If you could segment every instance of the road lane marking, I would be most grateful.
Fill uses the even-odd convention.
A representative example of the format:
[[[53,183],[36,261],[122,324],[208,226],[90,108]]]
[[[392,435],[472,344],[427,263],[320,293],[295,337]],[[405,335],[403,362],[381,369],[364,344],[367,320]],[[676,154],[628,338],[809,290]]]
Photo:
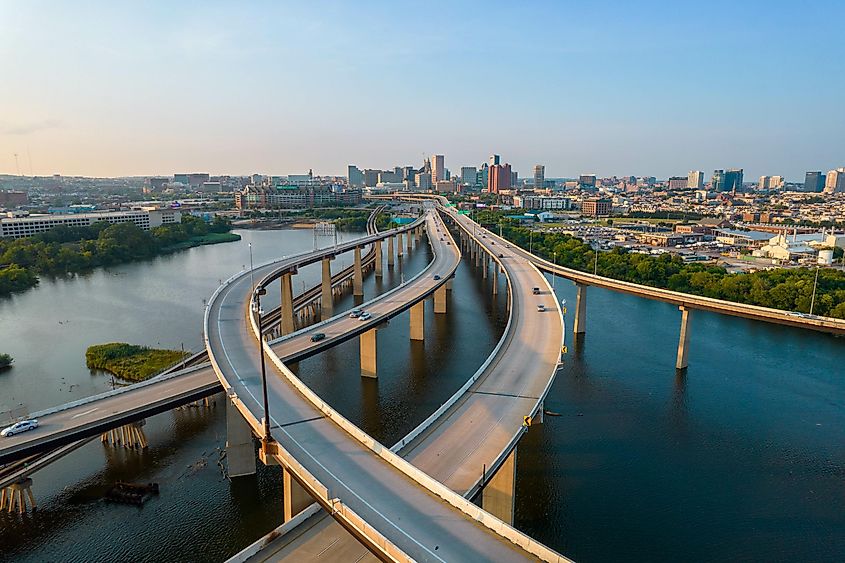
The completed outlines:
[[[85,415],[89,414],[98,410],[98,408],[96,407],[82,413],[77,414],[71,417],[71,419],[75,419]]]

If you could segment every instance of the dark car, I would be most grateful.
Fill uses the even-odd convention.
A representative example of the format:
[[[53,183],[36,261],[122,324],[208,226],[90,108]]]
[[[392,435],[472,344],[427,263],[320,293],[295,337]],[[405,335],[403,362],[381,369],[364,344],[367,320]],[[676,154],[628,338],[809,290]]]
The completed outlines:
[[[311,335],[311,341],[313,342],[317,342],[322,340],[326,338],[326,334],[324,333],[315,333]]]
[[[436,273],[433,277],[434,280],[439,280],[442,278],[438,275]]]

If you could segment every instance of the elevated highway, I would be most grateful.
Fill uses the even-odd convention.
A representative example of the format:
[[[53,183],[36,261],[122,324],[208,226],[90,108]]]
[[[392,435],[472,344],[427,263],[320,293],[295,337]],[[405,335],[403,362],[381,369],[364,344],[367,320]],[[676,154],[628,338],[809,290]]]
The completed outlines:
[[[252,351],[258,331],[254,318],[247,327],[242,318],[249,307],[251,292],[248,278],[239,276],[224,284],[209,303],[206,320],[209,355],[230,397],[255,432],[264,439],[262,459],[279,461],[290,476],[285,483],[302,488],[348,530],[380,557],[401,560],[521,560],[538,558],[561,560],[560,556],[480,510],[407,463],[345,420],[311,392],[285,367],[268,343],[263,346],[283,378],[269,377],[267,386],[270,418],[270,436],[264,432],[259,359]],[[433,265],[423,275],[430,285],[424,294],[438,291],[457,266],[457,255],[453,242],[444,246],[437,236],[428,236],[436,257]],[[372,323],[382,320],[381,302],[392,298],[410,308],[418,298],[404,286],[371,302],[367,307],[374,315]],[[430,212],[426,220],[430,234],[436,231],[438,219]],[[330,319],[326,325],[347,323],[351,320]]]
[[[62,447],[64,453],[72,451],[71,444],[77,441],[90,438],[107,431],[206,397],[224,390],[207,360],[207,352],[204,350],[150,380],[30,414],[40,420],[40,426],[36,430],[0,440],[0,466],[40,454],[45,458],[34,466],[35,458],[28,460],[29,473],[51,461],[59,459],[61,455],[49,454],[50,450]],[[375,261],[375,246],[372,242],[373,237],[378,237],[375,220],[380,208],[372,213],[368,221],[369,236],[362,239],[370,242],[368,251],[363,257],[362,268]],[[295,297],[293,304],[296,311],[319,297],[322,288],[318,285]],[[331,276],[332,285],[337,286],[354,275],[355,264]],[[268,331],[273,330],[280,318],[280,309],[276,308],[265,315]],[[417,224],[386,232],[380,236],[391,236],[414,228]],[[16,468],[6,468],[9,475],[18,475]],[[334,253],[339,251],[333,248],[324,251]]]
[[[508,292],[509,320],[502,337],[489,358],[445,404],[391,449],[427,474],[467,499],[482,493],[482,506],[505,522],[513,523],[513,488],[517,442],[527,429],[523,417],[528,416],[536,423],[542,422],[542,404],[557,370],[564,336],[561,310],[545,278],[534,266],[511,251],[474,236],[472,227],[459,217],[450,217],[461,231],[461,246],[472,260],[493,260],[489,274],[495,292],[499,268],[504,273]],[[318,512],[285,526],[247,549],[231,561],[311,561],[332,562],[377,559],[324,512]],[[540,313],[535,310],[538,304],[546,305],[547,311]],[[539,296],[533,293],[533,287],[541,288]]]

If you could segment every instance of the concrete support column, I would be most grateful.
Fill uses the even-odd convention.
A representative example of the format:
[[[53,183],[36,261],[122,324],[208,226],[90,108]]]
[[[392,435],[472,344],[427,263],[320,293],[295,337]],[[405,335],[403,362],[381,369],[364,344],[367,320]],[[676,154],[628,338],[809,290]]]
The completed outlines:
[[[37,507],[35,501],[34,496],[31,490],[32,482],[31,478],[26,477],[4,488],[0,492],[0,511],[4,510],[10,513],[17,511],[20,514],[24,514],[27,509],[27,498],[34,512]]]
[[[676,369],[684,369],[688,367],[689,326],[689,319],[692,311],[688,308],[684,306],[680,306],[679,309],[681,312],[681,318],[680,335],[678,347],[676,365]]]
[[[383,266],[382,243],[381,239],[374,242],[375,248],[375,276],[381,278],[383,275]]]
[[[322,259],[321,297],[321,308],[322,306],[321,319],[324,320],[333,316],[333,299],[332,284],[331,263],[332,257],[327,256]]]
[[[574,323],[574,332],[576,335],[585,333],[586,323],[586,300],[587,286],[582,284],[576,284],[576,288],[577,292],[576,297],[576,309]]]
[[[424,322],[425,302],[421,300],[420,302],[412,306],[410,310],[410,339],[413,340],[424,341]]]
[[[454,281],[454,277],[450,277],[447,281],[445,285],[447,291],[451,291],[453,288]]]
[[[395,263],[394,252],[394,237],[390,236],[391,237],[387,237],[387,261],[388,267],[392,267]]]
[[[228,473],[231,478],[256,474],[256,461],[251,428],[231,400],[226,399],[227,407],[226,411],[227,421],[227,439],[226,446]]]
[[[359,336],[360,348],[360,355],[361,375],[365,377],[377,377],[377,329],[373,328]]]
[[[475,248],[475,266],[477,267],[480,265],[481,259],[482,250],[480,244],[476,243],[474,244]]]
[[[292,280],[292,273],[288,272],[282,275],[280,279],[281,291],[281,296],[280,327],[282,335],[290,334],[295,331],[295,321],[293,301]]]
[[[497,472],[485,485],[482,494],[482,508],[509,525],[513,525],[514,517],[514,511],[516,464],[516,455],[517,451],[515,447]]]
[[[498,277],[499,265],[494,262],[492,269],[492,292],[494,295],[498,294]]]
[[[310,496],[307,492],[293,477],[287,468],[283,468],[284,507],[284,522],[288,522],[313,502]]]
[[[403,233],[399,232],[401,233],[397,233],[397,255],[400,257],[404,255],[403,238]]]
[[[489,261],[488,257],[485,253],[482,258],[482,265],[483,279],[487,279],[488,275],[488,271]]]
[[[408,253],[410,254],[411,250],[412,250],[413,240],[412,232],[408,231],[406,235],[407,241],[406,239]]]
[[[361,247],[355,247],[354,252],[353,286],[353,296],[363,296],[363,277],[361,253]]]
[[[444,284],[434,291],[434,312],[438,314],[447,312],[446,305],[446,288]]]

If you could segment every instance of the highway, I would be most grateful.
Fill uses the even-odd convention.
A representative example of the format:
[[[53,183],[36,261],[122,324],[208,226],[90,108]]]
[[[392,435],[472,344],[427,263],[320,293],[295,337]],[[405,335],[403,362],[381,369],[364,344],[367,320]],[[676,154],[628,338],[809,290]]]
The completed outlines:
[[[446,561],[533,560],[533,556],[438,496],[389,460],[384,448],[369,438],[370,446],[339,425],[297,389],[287,376],[267,378],[272,437],[298,465],[289,467],[318,500],[330,508],[334,517],[375,549],[388,544],[393,550],[382,551],[422,561]],[[209,355],[227,392],[258,434],[262,434],[261,382],[254,334],[243,318],[250,299],[249,276],[241,276],[224,285],[209,303],[206,324]],[[428,236],[436,258],[423,275],[428,281],[429,291],[444,283],[457,266],[459,255],[454,243],[446,246],[435,236]],[[373,322],[381,321],[383,301],[392,299],[411,304],[424,289],[413,284],[373,300],[366,308],[374,313]],[[354,319],[331,319],[322,331],[335,338],[333,323],[348,326]],[[438,218],[430,211],[426,217],[429,233],[435,232]],[[262,276],[278,265],[270,265]],[[488,514],[488,523],[497,525]]]
[[[415,466],[459,494],[471,499],[479,491],[483,465],[488,469],[488,477],[508,455],[524,432],[523,416],[536,414],[552,382],[558,366],[564,332],[559,305],[543,275],[528,261],[503,246],[481,237],[477,239],[504,268],[510,288],[510,318],[504,334],[490,358],[445,405],[443,410],[433,415],[392,448]],[[279,538],[272,540],[246,561],[306,561],[339,562],[354,560],[378,560],[351,535],[323,511],[312,516]],[[473,229],[468,217],[456,216],[470,238]],[[542,303],[548,308],[546,312],[538,313],[535,306]],[[533,295],[533,287],[541,288],[541,295]]]
[[[189,369],[182,369],[180,364],[149,380],[34,413],[30,415],[39,419],[39,429],[0,440],[0,466],[26,457],[68,445],[75,441],[92,437],[114,428],[160,413],[221,391],[222,387],[211,365],[205,362],[207,353],[203,351],[186,360],[187,365],[197,364]],[[368,222],[369,236],[347,244],[343,247],[353,247],[358,241],[371,241],[386,235],[377,235],[374,221],[380,208],[373,212]],[[298,296],[294,304],[298,307],[308,302],[320,290],[318,284],[316,288]],[[338,283],[351,274],[351,268],[346,269],[331,276]],[[268,326],[272,327],[272,316],[278,317],[278,308],[268,313]],[[410,227],[387,232],[391,236]],[[367,254],[369,260],[375,259],[371,252]],[[321,251],[336,253],[335,248]],[[59,456],[52,456],[48,459],[56,460]],[[289,261],[295,261],[297,257],[290,257]]]

